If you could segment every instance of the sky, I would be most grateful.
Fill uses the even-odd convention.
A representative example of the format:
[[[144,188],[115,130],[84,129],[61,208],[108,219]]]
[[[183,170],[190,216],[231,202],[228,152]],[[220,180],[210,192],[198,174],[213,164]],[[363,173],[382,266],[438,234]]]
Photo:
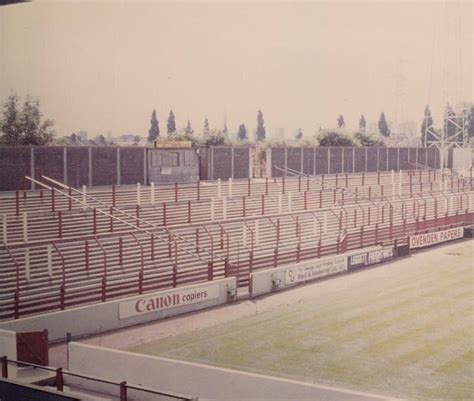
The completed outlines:
[[[255,131],[257,111],[262,109],[268,136],[272,136],[277,128],[284,128],[288,138],[300,127],[307,136],[320,128],[335,128],[338,115],[343,114],[348,129],[356,128],[360,115],[364,114],[369,124],[376,123],[382,110],[395,123],[405,120],[421,121],[425,104],[430,104],[436,124],[440,124],[444,104],[473,100],[473,2],[452,0],[443,2],[385,1],[279,2],[257,1],[182,2],[172,1],[33,2],[0,7],[0,100],[2,104],[12,91],[23,97],[28,93],[39,98],[44,115],[54,120],[58,137],[80,130],[88,131],[90,136],[110,132],[114,135],[131,132],[146,135],[150,126],[150,116],[153,109],[157,110],[161,133],[165,132],[169,109],[175,112],[178,128],[184,127],[189,119],[196,131],[201,131],[204,119],[208,117],[211,128],[222,128],[225,120],[230,132],[236,132],[243,122],[251,132]]]

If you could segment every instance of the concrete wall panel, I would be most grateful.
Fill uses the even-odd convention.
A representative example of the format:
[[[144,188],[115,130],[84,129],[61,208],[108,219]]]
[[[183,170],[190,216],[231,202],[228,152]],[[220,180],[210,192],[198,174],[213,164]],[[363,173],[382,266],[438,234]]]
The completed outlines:
[[[120,184],[122,185],[139,183],[144,184],[144,152],[143,148],[120,148]]]
[[[298,171],[296,172],[301,172],[301,166],[302,148],[297,147],[293,148],[289,147],[287,149],[287,168],[290,169]],[[291,172],[287,175],[292,176]]]
[[[337,173],[341,173],[343,172],[342,167],[342,149],[344,148],[338,147],[331,147],[330,150],[330,173],[333,174]]]
[[[213,147],[211,150],[211,154],[213,170],[212,179],[218,179],[227,180],[232,177],[232,149],[229,147]]]
[[[92,152],[92,185],[95,186],[117,184],[117,149],[114,147],[99,147],[95,148],[91,148]]]
[[[374,172],[378,171],[378,148],[373,147],[369,147],[368,149],[367,147],[367,171],[370,172]]]
[[[30,163],[31,165],[30,155],[31,151],[29,147],[0,147],[0,191],[10,190],[23,189],[23,177],[26,175],[31,176]]]
[[[89,175],[88,148],[80,147],[67,147],[67,182],[70,186],[78,188],[84,185],[88,185],[89,183],[88,179]]]
[[[409,160],[409,148],[399,148],[399,169],[406,170],[408,170],[412,168],[410,165]]]
[[[355,148],[355,171],[353,172],[361,172],[365,171],[366,165],[366,159],[365,148]]]
[[[426,167],[427,155],[427,148],[418,148],[418,163],[422,169],[425,165]]]
[[[351,173],[353,172],[353,148],[351,147],[345,147],[343,148],[344,168],[344,172]]]
[[[316,174],[328,174],[328,148],[326,147],[320,147],[316,148]]]
[[[314,148],[310,147],[306,147],[304,148],[303,149],[303,173],[313,175],[314,173]]]
[[[250,155],[251,148],[239,148],[235,147],[234,150],[234,178],[238,179],[247,178],[249,177]]]
[[[37,180],[43,175],[47,176],[55,180],[62,182],[64,181],[64,151],[62,147],[34,147],[34,156],[35,176]]]
[[[413,169],[412,170],[416,169],[415,162],[416,164],[417,156],[417,148],[409,148],[409,153],[408,151],[409,157],[408,155],[409,161],[409,169]]]
[[[432,147],[431,148],[427,148],[427,166],[431,168],[437,168],[437,155],[438,151],[436,148]]]
[[[271,159],[272,167],[272,177],[282,177],[285,173],[279,169],[285,169],[285,148],[272,148],[272,161]]]
[[[388,148],[388,170],[397,170],[398,168],[398,149],[396,148]]]

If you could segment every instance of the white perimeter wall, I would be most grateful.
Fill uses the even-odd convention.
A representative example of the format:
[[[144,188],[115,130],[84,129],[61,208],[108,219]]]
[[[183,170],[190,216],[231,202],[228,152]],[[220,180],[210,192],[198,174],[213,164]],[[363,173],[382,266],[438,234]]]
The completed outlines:
[[[12,331],[4,330],[0,329],[0,357],[7,356],[7,358],[13,360],[17,360],[17,350],[16,333]],[[12,378],[16,377],[16,366],[12,364],[9,364],[8,369],[9,377]]]
[[[64,340],[68,331],[74,337],[78,337],[93,334],[100,333],[168,317],[213,306],[222,304],[228,301],[228,290],[236,288],[236,278],[231,278],[219,280],[174,289],[117,300],[94,304],[82,307],[4,322],[0,323],[0,329],[19,331],[39,331],[47,329],[49,341]],[[146,314],[120,319],[119,312],[119,305],[124,302],[157,296],[162,296],[179,291],[198,291],[210,288],[217,287],[218,297],[207,301],[166,309],[162,309]]]
[[[197,397],[201,400],[303,400],[349,401],[389,400],[389,398],[299,382],[215,367],[193,363],[143,355],[76,343],[69,343],[70,371],[91,375],[96,375],[111,380],[120,381],[125,380],[130,384],[138,384],[160,391],[182,394],[191,397]]]

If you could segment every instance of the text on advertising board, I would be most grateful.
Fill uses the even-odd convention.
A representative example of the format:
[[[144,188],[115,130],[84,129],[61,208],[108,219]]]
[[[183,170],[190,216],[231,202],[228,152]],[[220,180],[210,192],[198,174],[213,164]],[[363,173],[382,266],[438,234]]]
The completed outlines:
[[[343,271],[347,271],[347,256],[341,256],[328,259],[321,260],[299,265],[286,269],[285,280],[286,286],[300,282],[327,276],[338,273]]]
[[[367,266],[385,261],[394,258],[394,247],[390,246],[375,250],[358,253],[350,256],[348,268],[351,269]]]
[[[219,298],[219,287],[214,285],[215,286],[204,286],[197,288],[170,292],[163,294],[159,294],[150,295],[123,302],[119,304],[119,317],[122,319],[154,312],[161,310],[179,307],[192,304],[195,304]]]
[[[440,231],[422,234],[410,236],[410,249],[425,247],[452,240],[463,238],[464,234],[464,230],[463,227],[458,227],[454,228]]]

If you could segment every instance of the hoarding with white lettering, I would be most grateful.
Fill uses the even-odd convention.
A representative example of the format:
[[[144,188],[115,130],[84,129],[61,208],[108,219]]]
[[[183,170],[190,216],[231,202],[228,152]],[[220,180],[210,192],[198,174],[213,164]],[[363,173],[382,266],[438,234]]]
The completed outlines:
[[[389,246],[387,247],[383,247],[366,251],[362,251],[358,253],[352,254],[348,256],[348,269],[351,270],[356,269],[375,264],[383,262],[394,258],[394,246]]]
[[[457,227],[449,229],[435,232],[415,235],[409,237],[410,248],[413,249],[425,247],[435,245],[440,243],[458,239],[463,238],[464,234],[464,227]]]

